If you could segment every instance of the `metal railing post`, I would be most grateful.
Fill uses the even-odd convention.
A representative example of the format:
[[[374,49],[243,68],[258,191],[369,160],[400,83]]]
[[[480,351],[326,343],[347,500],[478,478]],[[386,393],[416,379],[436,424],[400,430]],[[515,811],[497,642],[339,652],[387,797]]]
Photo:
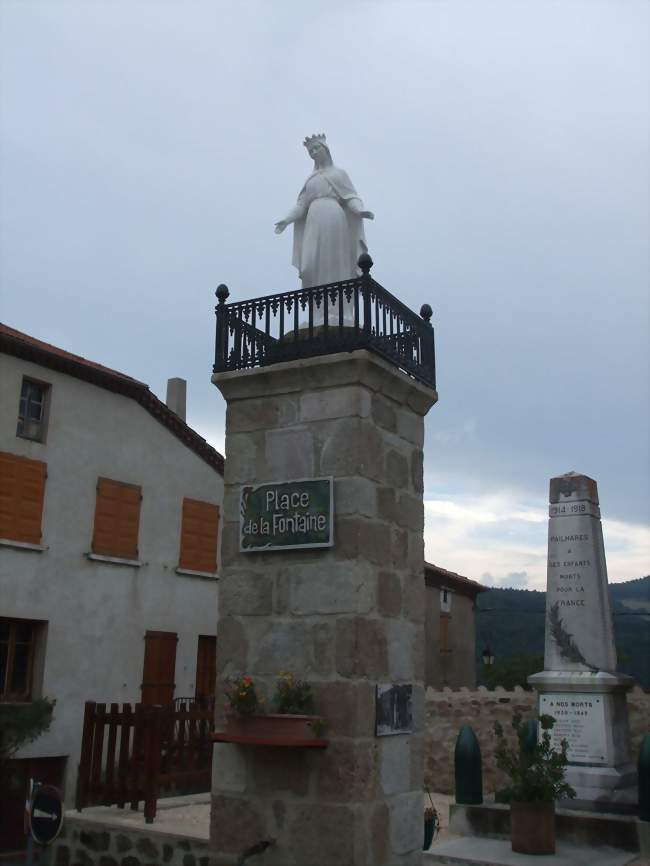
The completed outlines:
[[[215,306],[216,320],[215,355],[214,372],[225,370],[227,359],[227,346],[225,330],[227,326],[226,323],[226,301],[229,296],[229,290],[225,284],[220,284],[215,293],[219,303]]]
[[[368,253],[362,253],[358,260],[358,265],[362,272],[362,277],[363,317],[363,332],[367,339],[371,334],[371,306],[370,291],[371,283],[370,270],[373,265],[373,261]]]
[[[432,386],[436,388],[435,361],[435,351],[433,327],[431,323],[432,309],[427,303],[421,306],[420,315],[425,324],[426,330],[422,337],[422,350],[421,355],[422,361],[422,365],[430,375]]]

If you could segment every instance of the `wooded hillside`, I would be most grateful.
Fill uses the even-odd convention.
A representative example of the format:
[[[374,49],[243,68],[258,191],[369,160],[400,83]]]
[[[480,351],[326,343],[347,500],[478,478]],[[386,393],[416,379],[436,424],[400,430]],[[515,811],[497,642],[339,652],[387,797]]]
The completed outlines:
[[[508,589],[492,589],[477,596],[476,624],[477,638],[477,669],[480,681],[482,669],[481,653],[486,646],[490,646],[499,667],[508,660],[514,668],[517,659],[523,656],[530,660],[534,657],[543,657],[544,643],[545,592],[530,590]],[[622,583],[610,584],[610,594],[620,672],[632,675],[644,689],[650,690],[650,575],[642,578]]]

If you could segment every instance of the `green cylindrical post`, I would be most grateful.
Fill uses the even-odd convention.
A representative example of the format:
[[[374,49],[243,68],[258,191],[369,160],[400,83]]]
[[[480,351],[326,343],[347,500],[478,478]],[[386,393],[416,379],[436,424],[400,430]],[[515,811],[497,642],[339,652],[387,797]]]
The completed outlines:
[[[456,803],[468,805],[479,805],[483,803],[482,784],[482,766],[480,746],[477,737],[470,726],[463,726],[460,731],[455,745],[455,781]]]
[[[641,744],[638,762],[638,790],[639,812],[639,819],[643,821],[650,821],[650,734],[646,734]]]
[[[537,719],[528,719],[526,726],[526,734],[523,743],[523,750],[527,753],[533,752],[538,740],[538,724]]]

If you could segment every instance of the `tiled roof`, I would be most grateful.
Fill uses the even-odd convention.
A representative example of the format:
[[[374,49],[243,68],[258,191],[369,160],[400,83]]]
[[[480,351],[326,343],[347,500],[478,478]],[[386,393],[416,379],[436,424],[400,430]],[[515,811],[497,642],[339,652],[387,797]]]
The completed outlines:
[[[67,374],[133,399],[222,476],[224,471],[224,457],[152,393],[146,384],[124,374],[57,347],[0,323],[0,351]]]
[[[459,592],[463,592],[474,595],[487,590],[488,588],[480,583],[457,573],[453,572],[431,563],[425,562],[425,581],[435,586],[440,586],[445,585],[452,589],[456,588]]]

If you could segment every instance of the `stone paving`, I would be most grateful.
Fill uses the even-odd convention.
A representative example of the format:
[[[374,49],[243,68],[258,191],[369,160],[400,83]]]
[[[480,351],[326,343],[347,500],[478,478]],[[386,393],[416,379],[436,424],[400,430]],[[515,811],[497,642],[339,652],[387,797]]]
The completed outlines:
[[[94,807],[79,813],[73,810],[69,812],[70,817],[77,820],[87,821],[91,824],[104,823],[111,826],[144,831],[153,837],[180,836],[195,840],[208,840],[210,821],[210,795],[207,793],[181,797],[159,799],[155,821],[151,824],[145,824],[141,803],[139,811],[124,810],[113,807]],[[450,843],[463,838],[449,831],[449,804],[454,802],[454,796],[437,792],[430,792],[440,820],[440,831],[429,850],[433,854],[438,845],[445,849]],[[638,857],[632,861],[625,859],[627,866],[650,866],[650,861]],[[534,860],[537,866],[541,866],[542,859],[559,864],[551,858],[526,858],[526,862]],[[34,861],[47,866],[52,861],[46,856]],[[25,863],[23,859],[7,861],[7,866]],[[429,805],[429,798],[425,793],[422,800],[424,809]],[[592,861],[590,866],[597,866],[596,861]],[[453,862],[453,855],[449,862]],[[424,858],[425,865],[428,858]]]
[[[143,803],[139,803],[139,811],[132,811],[128,808],[106,807],[100,806],[84,809],[81,813],[71,810],[68,814],[76,820],[86,820],[93,823],[101,822],[116,826],[145,830],[150,834],[160,833],[191,837],[191,838],[209,840],[210,812],[210,793],[204,793],[179,797],[158,799],[156,818],[152,824],[146,824],[143,813]]]

